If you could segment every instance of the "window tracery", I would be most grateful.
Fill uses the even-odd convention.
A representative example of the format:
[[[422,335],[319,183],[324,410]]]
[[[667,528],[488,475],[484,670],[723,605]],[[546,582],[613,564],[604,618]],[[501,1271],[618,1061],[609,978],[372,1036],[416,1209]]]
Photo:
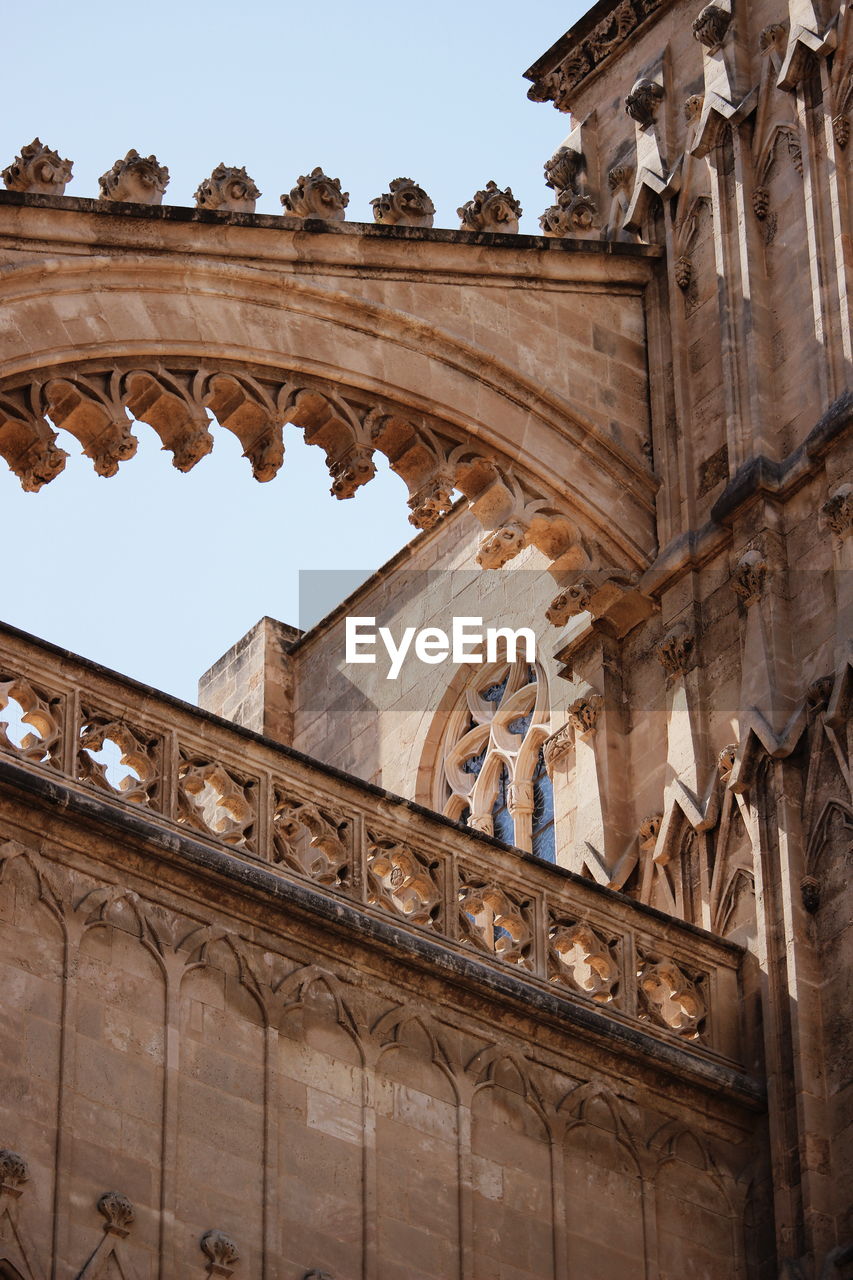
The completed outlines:
[[[434,803],[444,814],[550,861],[555,861],[553,792],[541,749],[551,730],[547,678],[540,664],[497,662],[478,672],[451,712],[444,733]]]

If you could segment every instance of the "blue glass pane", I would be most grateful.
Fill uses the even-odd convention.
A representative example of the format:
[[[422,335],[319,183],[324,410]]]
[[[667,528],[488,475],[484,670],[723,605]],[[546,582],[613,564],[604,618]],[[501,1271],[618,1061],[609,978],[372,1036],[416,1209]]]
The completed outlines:
[[[533,854],[552,863],[556,861],[555,848],[554,813],[553,788],[545,767],[543,755],[540,751],[533,779],[533,797],[534,803],[532,844]]]
[[[532,721],[533,714],[532,710],[527,715],[519,717],[508,723],[508,728],[511,733],[521,736],[525,735]]]
[[[465,760],[462,766],[462,770],[468,774],[479,775],[482,769],[484,763],[486,752],[485,746],[480,753]]]
[[[514,824],[512,816],[507,807],[507,795],[509,776],[505,766],[501,773],[496,797],[492,810],[493,828],[494,836],[510,844],[515,844]]]
[[[506,688],[509,676],[509,671],[507,671],[502,680],[490,686],[482,692],[481,697],[486,701],[495,703],[499,702]]]

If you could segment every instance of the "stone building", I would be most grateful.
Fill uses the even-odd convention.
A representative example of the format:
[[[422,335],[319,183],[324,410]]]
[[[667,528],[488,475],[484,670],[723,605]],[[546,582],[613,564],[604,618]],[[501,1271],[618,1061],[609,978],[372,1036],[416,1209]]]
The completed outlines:
[[[538,236],[520,235],[513,192],[491,183],[460,208],[460,230],[436,230],[430,196],[406,178],[375,199],[373,223],[346,222],[342,184],[315,169],[283,197],[284,217],[257,216],[252,178],[221,166],[199,187],[194,210],[163,203],[168,171],[133,151],[103,176],[99,200],[65,197],[71,164],[36,140],[8,167],[0,200],[0,452],[25,489],[38,490],[64,467],[53,427],[70,431],[103,476],[133,458],[133,419],[152,425],[182,471],[210,452],[214,422],[237,435],[258,481],[276,476],[286,421],[324,449],[337,499],[371,481],[378,451],[406,484],[415,539],[336,610],[305,632],[265,618],[201,679],[199,710],[6,626],[0,633],[0,954],[3,1000],[0,1107],[0,1276],[372,1280],[635,1278],[849,1280],[853,1275],[850,662],[853,607],[849,157],[853,35],[847,2],[603,0],[528,70],[529,97],[571,114],[571,131],[545,167],[553,198]],[[405,662],[398,677],[343,661],[347,617],[402,630],[473,616],[536,633],[536,660],[500,642],[481,664]]]

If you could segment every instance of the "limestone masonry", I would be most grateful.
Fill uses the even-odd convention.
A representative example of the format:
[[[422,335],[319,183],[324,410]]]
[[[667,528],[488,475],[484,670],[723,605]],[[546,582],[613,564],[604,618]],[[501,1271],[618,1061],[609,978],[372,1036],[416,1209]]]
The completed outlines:
[[[324,453],[337,500],[370,483],[380,453],[404,482],[414,539],[326,618],[305,631],[265,617],[201,678],[197,709],[14,629],[0,625],[0,1280],[180,1280],[206,1276],[277,1280],[853,1280],[853,726],[853,504],[850,169],[853,21],[847,2],[602,0],[526,72],[530,97],[571,113],[571,131],[547,161],[542,236],[520,235],[513,191],[490,180],[459,208],[460,230],[437,229],[431,196],[412,178],[394,178],[357,223],[342,180],[315,167],[282,196],[282,218],[254,214],[259,189],[244,169],[221,164],[198,187],[193,208],[164,204],[169,170],[132,150],[101,177],[99,199],[65,196],[73,165],[36,138],[4,169],[0,221],[0,480],[36,492],[65,468],[55,429],[70,431],[101,476],[133,462],[135,420],[150,424],[182,472],[211,452],[218,429],[236,433],[256,480],[270,483],[284,463],[282,425],[294,422]],[[536,656],[483,647],[481,664],[402,660],[398,671],[344,660],[349,619],[370,618],[394,637],[469,620],[534,633]]]

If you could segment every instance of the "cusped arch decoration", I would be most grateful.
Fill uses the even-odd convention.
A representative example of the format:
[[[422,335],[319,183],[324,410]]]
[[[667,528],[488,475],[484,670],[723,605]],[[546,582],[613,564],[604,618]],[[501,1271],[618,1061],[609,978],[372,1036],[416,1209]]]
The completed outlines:
[[[647,460],[620,446],[608,430],[578,416],[561,395],[431,322],[300,278],[231,262],[188,260],[179,274],[159,257],[125,253],[29,263],[9,273],[0,292],[10,336],[0,368],[0,452],[26,489],[35,491],[56,477],[66,463],[50,422],[75,436],[101,475],[110,475],[136,451],[129,414],[153,427],[180,470],[189,470],[212,449],[209,414],[237,436],[258,480],[271,480],[282,463],[281,427],[291,421],[325,451],[335,497],[348,498],[372,477],[378,451],[407,484],[412,524],[427,529],[449,506],[454,490],[462,493],[485,530],[480,562],[491,568],[532,544],[561,569],[574,570],[594,563],[627,570],[646,568],[654,549],[654,479]],[[620,492],[620,519],[615,522],[608,494]],[[98,315],[90,315],[93,292],[98,298]]]

